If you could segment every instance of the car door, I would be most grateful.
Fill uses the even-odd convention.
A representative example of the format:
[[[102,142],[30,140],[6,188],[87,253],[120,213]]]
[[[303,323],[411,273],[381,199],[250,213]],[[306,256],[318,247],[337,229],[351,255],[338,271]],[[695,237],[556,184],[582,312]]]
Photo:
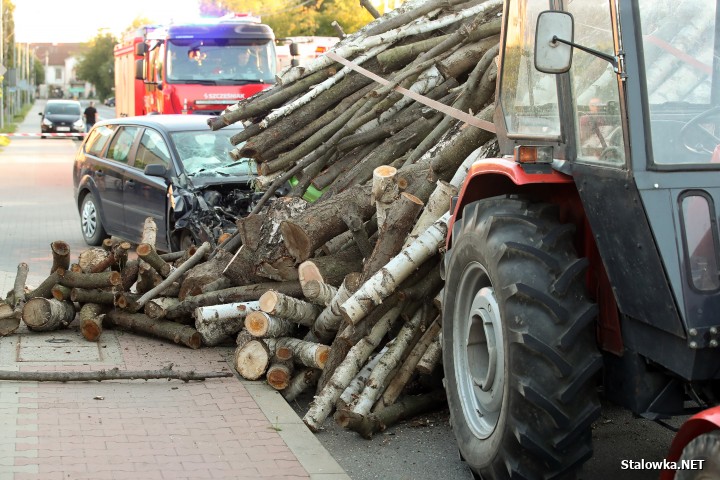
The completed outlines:
[[[170,170],[170,175],[174,172],[169,149],[167,143],[159,132],[150,128],[144,128],[134,155],[132,167],[128,169],[125,179],[125,218],[133,238],[141,238],[143,225],[147,217],[152,217],[157,225],[156,248],[163,251],[170,251],[167,235],[168,229],[168,186],[164,178],[146,176],[143,171],[148,165],[159,164]]]
[[[111,206],[111,214],[106,213],[106,220],[114,233],[122,237],[132,241],[138,240],[132,236],[127,224],[126,206],[128,195],[126,191],[125,178],[130,167],[129,162],[131,154],[136,142],[140,128],[136,126],[120,126],[113,137],[107,149],[106,157],[108,161],[105,176],[106,189],[112,200],[107,203]],[[131,197],[133,192],[129,192]]]

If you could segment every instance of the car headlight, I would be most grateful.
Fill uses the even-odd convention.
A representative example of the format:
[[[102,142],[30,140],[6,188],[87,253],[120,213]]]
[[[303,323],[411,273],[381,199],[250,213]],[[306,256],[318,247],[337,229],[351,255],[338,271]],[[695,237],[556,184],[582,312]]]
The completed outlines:
[[[42,122],[42,124],[46,126],[51,127],[53,126],[53,123],[47,119],[43,119]]]
[[[82,119],[79,119],[73,123],[73,126],[77,129],[81,129],[84,127],[84,123]]]

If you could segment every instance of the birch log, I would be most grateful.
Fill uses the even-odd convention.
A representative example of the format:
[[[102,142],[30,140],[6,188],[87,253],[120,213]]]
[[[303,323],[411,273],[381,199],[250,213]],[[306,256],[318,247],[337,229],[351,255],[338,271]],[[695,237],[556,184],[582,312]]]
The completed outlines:
[[[311,327],[323,309],[317,305],[294,298],[272,290],[270,290],[262,295],[259,300],[259,308],[264,312],[274,316],[287,319],[299,324]]]
[[[201,346],[201,337],[195,329],[174,322],[153,320],[143,314],[137,313],[130,313],[120,310],[112,310],[107,313],[106,318],[111,324],[122,327],[131,331],[144,333],[161,338],[196,349]]]
[[[234,356],[234,366],[237,372],[244,378],[248,380],[258,380],[267,370],[271,356],[270,350],[265,342],[259,339],[254,339],[243,342],[236,348]]]
[[[437,253],[438,249],[444,241],[447,231],[447,223],[450,213],[446,213],[417,238],[411,245],[404,249],[360,287],[340,308],[344,317],[352,324],[356,324],[395,290],[399,284],[409,276],[424,262]]]
[[[325,306],[329,305],[332,300],[337,293],[338,289],[332,286],[318,280],[310,280],[301,284],[305,297],[313,303],[317,305]]]
[[[276,390],[283,390],[288,387],[291,380],[294,369],[292,350],[288,349],[276,348],[275,356],[273,358],[266,374],[267,383]],[[281,352],[287,352],[287,354],[281,356]]]
[[[283,396],[288,403],[296,399],[302,393],[315,385],[320,376],[321,371],[318,369],[308,367],[304,367],[295,373],[288,386],[282,392]]]
[[[442,332],[438,332],[431,344],[430,344],[418,363],[416,369],[417,372],[423,375],[430,375],[433,371],[440,360],[442,353]]]
[[[423,317],[422,310],[418,310],[411,320],[404,325],[396,337],[393,343],[382,357],[368,379],[364,388],[352,410],[355,413],[362,415],[367,415],[384,390],[387,386],[388,377],[399,365],[405,352],[410,346],[421,326],[421,321]]]
[[[272,352],[279,346],[286,347],[292,350],[295,361],[305,366],[322,370],[327,360],[329,349],[327,345],[306,341],[291,337],[280,337],[278,338],[267,338],[265,341]]]
[[[311,404],[303,419],[304,423],[314,432],[319,431],[328,415],[332,412],[335,403],[345,389],[361,369],[369,357],[397,319],[401,311],[401,307],[395,307],[389,311],[372,329],[370,333],[351,348],[348,354],[335,371],[330,379]]]
[[[203,344],[207,346],[214,346],[230,339],[243,329],[245,318],[252,312],[259,310],[259,305],[257,301],[250,301],[248,302],[241,302],[211,306],[197,308],[194,313],[195,322],[195,326],[203,341]]]
[[[330,342],[339,328],[342,321],[342,314],[340,307],[352,294],[359,287],[362,276],[360,272],[354,272],[347,275],[345,279],[328,306],[324,309],[316,319],[312,327],[312,333],[322,342]]]
[[[445,181],[438,180],[436,188],[431,195],[426,205],[403,244],[403,248],[407,248],[418,236],[435,222],[445,213],[449,211],[451,199],[459,191],[456,187]]]
[[[382,350],[372,355],[369,360],[353,379],[340,396],[336,403],[336,410],[342,410],[348,408],[355,400],[364,388],[367,380],[372,371],[379,361],[381,357],[387,350],[388,346],[384,346]]]
[[[378,226],[380,229],[384,225],[387,212],[391,204],[399,197],[399,189],[395,179],[397,173],[397,169],[388,165],[378,166],[373,172],[371,196],[371,202],[375,202]]]
[[[437,318],[427,329],[414,347],[390,382],[382,396],[375,406],[373,411],[377,412],[395,403],[413,374],[420,360],[432,342],[437,337],[441,326]]]
[[[150,319],[160,319],[164,318],[166,311],[171,308],[179,304],[180,300],[175,297],[169,297],[159,297],[147,302],[144,307],[144,312]]]
[[[276,317],[262,311],[255,311],[250,313],[245,317],[244,324],[246,330],[255,337],[260,338],[269,338],[282,337],[295,334],[296,329],[296,325],[290,320],[284,318]]]

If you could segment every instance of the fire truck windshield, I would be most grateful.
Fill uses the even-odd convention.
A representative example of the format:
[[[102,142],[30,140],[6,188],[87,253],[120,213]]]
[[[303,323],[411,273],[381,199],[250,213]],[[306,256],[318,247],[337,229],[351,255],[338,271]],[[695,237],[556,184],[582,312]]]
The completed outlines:
[[[273,41],[251,42],[238,39],[172,39],[168,42],[166,66],[166,79],[168,83],[193,83],[219,85],[225,85],[255,83],[273,83],[276,70],[276,59]]]
[[[675,1],[641,0],[639,4],[640,20],[644,55],[645,89],[650,120],[653,160],[656,164],[702,164],[720,167],[720,82],[718,69],[720,49],[717,26],[718,13],[716,0],[695,0]]]

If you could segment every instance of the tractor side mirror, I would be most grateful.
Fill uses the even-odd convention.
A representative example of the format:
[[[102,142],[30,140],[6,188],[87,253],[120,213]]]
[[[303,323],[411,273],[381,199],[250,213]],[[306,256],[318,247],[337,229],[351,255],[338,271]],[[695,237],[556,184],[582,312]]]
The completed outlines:
[[[574,34],[574,21],[572,15],[566,12],[556,11],[543,11],[538,16],[535,40],[535,68],[539,71],[545,73],[558,74],[567,72],[570,68],[572,61],[573,47],[566,42],[572,43]]]
[[[289,45],[290,55],[293,56],[297,56],[300,54],[299,45],[300,44],[294,43],[294,42]]]

